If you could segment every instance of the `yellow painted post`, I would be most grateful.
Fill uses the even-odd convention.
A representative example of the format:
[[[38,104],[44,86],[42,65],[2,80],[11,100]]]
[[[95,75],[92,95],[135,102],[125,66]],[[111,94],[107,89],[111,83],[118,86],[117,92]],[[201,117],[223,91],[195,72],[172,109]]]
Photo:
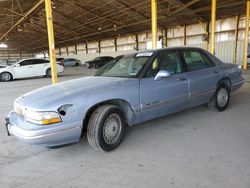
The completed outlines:
[[[216,0],[210,0],[212,1],[211,12],[211,32],[210,47],[210,53],[215,54],[215,29],[216,13]]]
[[[206,25],[206,37],[207,37],[205,41],[205,47],[208,52],[209,48],[209,22],[207,22]]]
[[[235,31],[234,49],[234,56],[233,59],[234,57],[233,61],[235,65],[236,64],[237,54],[237,49],[238,37],[238,33],[239,21],[239,17],[237,14],[236,18]]]
[[[247,3],[246,8],[246,20],[245,35],[244,50],[244,57],[243,70],[247,70],[248,56],[247,58],[248,54],[248,50],[249,34],[249,23],[250,7],[250,0],[247,0],[246,5]]]
[[[55,46],[54,37],[53,22],[52,11],[51,4],[51,0],[45,0],[46,17],[47,25],[48,40],[49,44],[49,53],[50,57],[51,69],[52,83],[54,84],[58,82],[57,77],[56,63],[55,54]]]
[[[157,0],[151,0],[151,11],[152,27],[152,47],[153,49],[157,49]]]

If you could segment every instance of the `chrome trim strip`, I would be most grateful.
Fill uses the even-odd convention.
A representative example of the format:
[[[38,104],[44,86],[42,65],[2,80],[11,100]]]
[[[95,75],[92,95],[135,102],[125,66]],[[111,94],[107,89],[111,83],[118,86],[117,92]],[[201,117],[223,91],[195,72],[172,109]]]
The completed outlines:
[[[213,93],[217,90],[215,89],[208,89],[210,90],[206,90],[198,92],[193,93],[191,94],[190,92],[190,97],[198,96],[206,94]]]
[[[177,96],[179,97],[175,97],[170,99],[159,101],[155,101],[151,103],[143,104],[140,105],[142,106],[141,111],[142,111],[157,107],[158,106],[163,105],[167,103],[172,103],[174,101],[178,100],[182,100],[186,98],[187,100],[188,98],[188,96]]]
[[[242,79],[242,80],[235,82],[231,85],[234,85],[232,86],[244,83],[245,79]]]

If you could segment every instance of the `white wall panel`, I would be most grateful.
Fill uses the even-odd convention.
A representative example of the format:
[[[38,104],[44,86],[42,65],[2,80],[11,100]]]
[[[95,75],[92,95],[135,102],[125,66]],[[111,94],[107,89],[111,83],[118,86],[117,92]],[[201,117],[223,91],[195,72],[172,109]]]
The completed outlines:
[[[182,38],[177,38],[175,39],[168,39],[168,47],[180,46],[184,46],[184,39]]]
[[[201,34],[200,36],[196,36],[188,37],[186,39],[186,44],[188,45],[199,44],[203,43]]]
[[[104,52],[114,52],[115,51],[115,47],[114,46],[112,47],[102,47],[101,50],[102,54]]]
[[[215,55],[221,60],[226,63],[232,63],[233,61],[233,53],[234,43],[231,41],[227,41],[229,42],[225,42],[215,43]]]
[[[118,52],[115,52],[114,41],[113,39],[106,39],[101,41],[101,54],[98,53],[98,42],[88,42],[88,54],[86,54],[85,48],[85,44],[81,44],[81,48],[78,44],[78,52],[77,56],[74,54],[70,54],[73,56],[79,57],[82,61],[93,58],[96,56],[108,54],[108,55],[112,54],[114,56],[128,52],[135,51],[136,43],[134,34],[131,35],[121,36],[117,39],[117,48]],[[217,20],[216,23],[216,46],[215,44],[216,55],[222,60],[226,62],[233,63],[234,34],[235,24],[235,17],[225,19]],[[186,40],[187,46],[199,47],[205,49],[205,43],[202,39],[202,37],[205,33],[205,29],[206,23],[198,24],[194,24],[186,26],[186,31],[187,36]],[[184,46],[184,26],[179,26],[174,28],[168,28],[168,47],[179,46]],[[240,16],[239,30],[237,56],[237,63],[242,65],[243,59],[243,42],[245,34],[244,32],[245,22],[245,16]],[[147,32],[139,33],[138,32],[139,50],[143,50],[146,49],[146,43],[152,40],[150,31]],[[66,54],[66,50],[62,49],[61,51],[64,56]],[[162,35],[162,30],[158,30],[158,36]]]
[[[186,34],[187,36],[192,35],[197,35],[204,34],[206,33],[205,29],[206,25],[205,23],[202,23],[202,25],[198,23],[196,24],[194,24],[186,26]]]
[[[235,17],[230,17],[232,18],[222,19],[216,20],[216,30],[214,31],[218,32],[232,30],[236,29],[235,28],[236,21]]]

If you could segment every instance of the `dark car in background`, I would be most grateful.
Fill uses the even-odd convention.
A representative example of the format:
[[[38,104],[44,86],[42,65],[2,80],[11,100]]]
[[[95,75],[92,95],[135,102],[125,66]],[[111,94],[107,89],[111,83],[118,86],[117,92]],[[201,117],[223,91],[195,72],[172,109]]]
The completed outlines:
[[[103,66],[115,58],[111,57],[112,56],[99,56],[101,57],[96,57],[96,58],[90,61],[85,62],[87,68],[93,68],[97,69]]]

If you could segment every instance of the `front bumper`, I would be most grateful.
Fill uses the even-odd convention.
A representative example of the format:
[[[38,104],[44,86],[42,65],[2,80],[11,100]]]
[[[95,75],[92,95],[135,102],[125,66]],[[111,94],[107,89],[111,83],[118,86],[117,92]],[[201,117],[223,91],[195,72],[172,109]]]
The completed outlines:
[[[246,80],[242,79],[236,82],[232,83],[231,93],[233,93],[237,91],[237,90],[241,88],[245,81]]]
[[[41,128],[37,129],[37,125],[34,125],[35,129],[26,129],[20,126],[20,121],[16,120],[18,119],[16,112],[11,112],[5,120],[6,120],[6,126],[7,134],[15,136],[18,139],[30,144],[40,145],[48,147],[53,146],[57,146],[71,143],[78,142],[81,136],[82,124],[81,122],[63,123],[65,122],[55,124],[51,126],[45,127],[47,126],[41,126]]]

